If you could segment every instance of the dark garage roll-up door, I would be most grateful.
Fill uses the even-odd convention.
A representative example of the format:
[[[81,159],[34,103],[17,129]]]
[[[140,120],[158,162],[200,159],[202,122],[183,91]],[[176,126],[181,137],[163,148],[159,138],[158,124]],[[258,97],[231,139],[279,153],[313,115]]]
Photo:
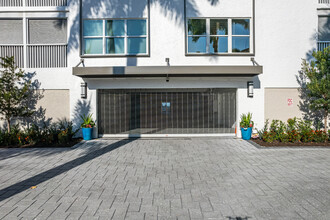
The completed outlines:
[[[151,134],[210,134],[235,133],[236,111],[236,89],[187,89],[185,90],[98,90],[98,120],[99,134],[128,134],[132,135]]]

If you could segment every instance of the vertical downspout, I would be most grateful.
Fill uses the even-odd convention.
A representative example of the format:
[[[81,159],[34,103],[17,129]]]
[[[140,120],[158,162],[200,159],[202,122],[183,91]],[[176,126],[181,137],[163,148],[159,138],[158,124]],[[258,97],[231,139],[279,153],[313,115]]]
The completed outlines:
[[[150,0],[148,0],[148,7],[147,5],[148,9],[148,53],[150,58],[151,54],[151,42],[150,44],[151,40],[150,27],[151,26],[150,24],[151,20],[150,15]]]
[[[255,11],[256,9],[255,10],[256,5],[255,4],[255,0],[253,0],[253,43],[254,49],[253,47],[254,52],[253,52],[255,57],[256,53],[256,35],[255,28],[256,24],[255,19],[255,13],[256,15]]]
[[[184,54],[187,55],[187,37],[186,28],[187,30],[186,23],[186,0],[184,0],[184,36],[185,34],[184,38],[185,44],[184,44],[185,46],[184,51],[185,49]]]
[[[84,0],[79,0],[79,55],[81,58],[82,54],[82,1]]]

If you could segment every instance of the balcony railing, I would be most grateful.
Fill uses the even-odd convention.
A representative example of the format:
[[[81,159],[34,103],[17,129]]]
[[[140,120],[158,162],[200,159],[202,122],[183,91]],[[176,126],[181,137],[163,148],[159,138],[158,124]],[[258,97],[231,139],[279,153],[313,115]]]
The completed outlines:
[[[24,2],[26,6],[31,7],[45,7],[49,6],[50,7],[67,6],[67,0],[0,0],[0,7],[22,7]]]
[[[63,68],[67,67],[67,44],[61,45],[26,45],[26,68]],[[4,57],[9,56],[9,57],[14,56],[15,62],[16,65],[21,68],[24,68],[24,45],[0,45],[0,57]]]
[[[330,46],[330,41],[318,41],[317,45],[318,51],[322,51],[326,48]]]
[[[21,68],[24,68],[24,49],[23,45],[0,45],[0,57],[4,57],[8,56],[9,57],[14,56],[15,62],[16,65]]]
[[[330,4],[330,0],[318,0],[319,2],[319,4]]]
[[[67,45],[28,45],[27,48],[27,67],[30,68],[60,68],[67,67]]]

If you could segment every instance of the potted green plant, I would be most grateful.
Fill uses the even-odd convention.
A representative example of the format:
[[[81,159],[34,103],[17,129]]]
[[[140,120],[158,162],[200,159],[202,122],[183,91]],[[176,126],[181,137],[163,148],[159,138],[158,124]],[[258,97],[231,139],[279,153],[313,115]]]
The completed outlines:
[[[82,117],[83,123],[81,125],[83,135],[83,139],[86,140],[90,140],[92,139],[92,135],[93,127],[95,127],[95,123],[93,119],[92,118],[92,114],[84,115],[86,114],[80,116]]]
[[[250,140],[251,139],[252,131],[254,124],[254,122],[252,120],[252,114],[250,113],[246,113],[248,114],[242,114],[241,117],[240,125],[242,137],[242,139],[246,140]]]

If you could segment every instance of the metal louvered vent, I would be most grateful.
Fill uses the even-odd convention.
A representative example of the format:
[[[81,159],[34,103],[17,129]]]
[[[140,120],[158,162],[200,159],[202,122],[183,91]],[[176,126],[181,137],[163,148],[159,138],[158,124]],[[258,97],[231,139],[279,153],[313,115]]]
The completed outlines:
[[[24,68],[24,52],[23,46],[14,46],[0,45],[0,57],[4,57],[8,56],[9,57],[14,56],[15,64],[20,68]]]
[[[26,0],[26,5],[29,6],[33,7],[36,6],[67,6],[67,0]]]
[[[67,67],[67,45],[34,45],[32,46],[27,46],[27,58],[28,58],[27,62],[28,68],[56,68]]]
[[[19,7],[23,6],[23,0],[1,0],[0,3],[0,7]]]
[[[100,134],[129,134],[133,135],[148,134],[210,134],[235,133],[236,111],[236,89],[198,89],[182,89],[180,90],[98,90],[98,125]]]

